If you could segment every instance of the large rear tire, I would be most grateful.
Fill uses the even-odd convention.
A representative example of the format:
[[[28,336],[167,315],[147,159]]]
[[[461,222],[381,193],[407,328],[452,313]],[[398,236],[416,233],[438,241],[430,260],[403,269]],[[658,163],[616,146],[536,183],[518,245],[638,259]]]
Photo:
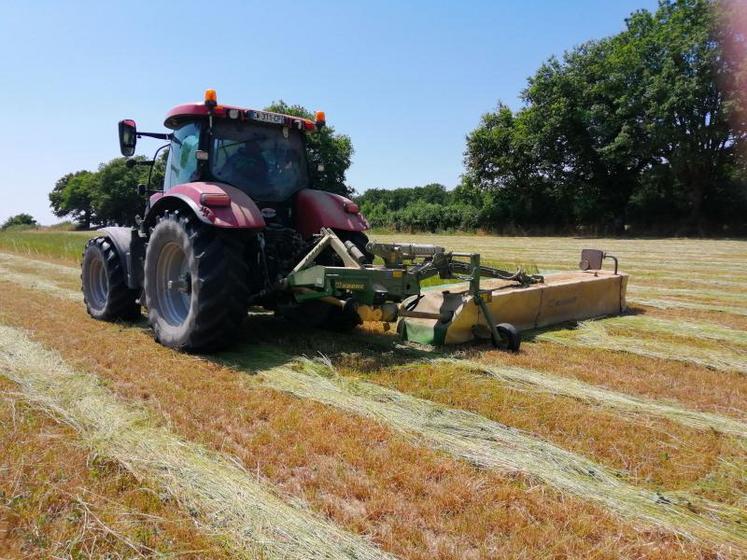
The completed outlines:
[[[185,351],[214,351],[225,347],[235,340],[242,322],[247,315],[249,295],[249,274],[245,254],[246,246],[237,232],[225,231],[204,225],[192,216],[175,211],[160,216],[151,234],[146,252],[144,271],[145,281],[145,296],[149,320],[157,341],[166,346]]]
[[[124,320],[131,321],[137,319],[140,315],[140,306],[137,300],[139,295],[138,290],[131,290],[127,285],[124,271],[119,256],[109,238],[104,236],[90,239],[87,243],[83,253],[81,268],[81,282],[84,301],[87,311],[92,318],[107,321]]]

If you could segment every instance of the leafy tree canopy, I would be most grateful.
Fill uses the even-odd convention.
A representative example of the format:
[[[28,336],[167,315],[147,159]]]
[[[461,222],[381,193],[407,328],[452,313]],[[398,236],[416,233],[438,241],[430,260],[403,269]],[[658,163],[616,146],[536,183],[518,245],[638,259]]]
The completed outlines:
[[[21,213],[10,217],[0,226],[0,229],[5,230],[9,228],[34,227],[38,226],[37,221],[29,214],[25,213]]]
[[[352,157],[354,152],[351,140],[347,135],[336,133],[334,127],[327,125],[323,129],[306,135],[307,155],[309,162],[312,186],[318,189],[332,192],[343,195],[351,195],[352,189],[346,185],[346,173],[351,164]],[[314,120],[314,115],[307,109],[299,105],[290,105],[281,100],[270,104],[265,110]],[[321,163],[323,170],[318,170]]]
[[[467,180],[481,190],[498,192],[498,198],[508,203],[495,217],[509,222],[563,226],[585,224],[619,231],[624,224],[659,220],[682,223],[696,229],[740,220],[735,208],[747,209],[743,177],[739,165],[740,150],[745,144],[744,108],[739,95],[746,85],[743,69],[734,65],[747,57],[727,57],[724,53],[726,44],[745,49],[744,41],[734,40],[734,31],[722,24],[733,4],[703,0],[662,0],[656,12],[637,11],[626,21],[626,30],[615,36],[581,45],[560,59],[551,58],[536,71],[523,94],[524,107],[515,113],[500,103],[495,112],[484,115],[478,128],[468,135],[465,160]]]

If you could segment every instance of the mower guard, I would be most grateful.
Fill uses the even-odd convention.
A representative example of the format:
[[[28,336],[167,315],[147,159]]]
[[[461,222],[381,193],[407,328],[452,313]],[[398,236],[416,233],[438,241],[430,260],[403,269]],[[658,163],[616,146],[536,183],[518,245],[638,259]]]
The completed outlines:
[[[625,297],[628,275],[619,272],[617,258],[597,249],[585,249],[581,256],[580,271],[556,273],[544,276],[528,274],[520,269],[513,273],[482,265],[479,254],[450,252],[439,246],[402,243],[368,243],[367,250],[384,261],[384,265],[363,264],[355,256],[354,247],[344,244],[330,229],[322,228],[318,243],[277,287],[282,290],[289,290],[298,303],[314,300],[324,301],[358,315],[360,321],[398,322],[398,331],[403,339],[431,345],[458,344],[478,338],[489,338],[498,347],[506,323],[515,330],[528,330],[565,322],[622,313],[626,307]],[[335,267],[315,265],[315,258],[328,249],[333,249],[344,265]],[[422,280],[436,276],[460,282],[429,289],[421,288]],[[615,261],[614,272],[601,269],[604,259]]]
[[[628,278],[627,274],[601,270],[565,272],[545,275],[543,283],[521,286],[500,280],[488,279],[483,280],[481,286],[484,290],[482,298],[496,323],[511,323],[520,331],[534,329],[571,321],[578,321],[602,316],[619,314],[626,309],[625,296]],[[425,344],[439,345],[464,343],[477,338],[490,338],[490,332],[485,315],[470,293],[468,284],[454,284],[425,290],[421,296],[413,296],[403,302],[403,307],[409,311],[438,316],[442,318],[402,317],[398,329],[403,339]]]

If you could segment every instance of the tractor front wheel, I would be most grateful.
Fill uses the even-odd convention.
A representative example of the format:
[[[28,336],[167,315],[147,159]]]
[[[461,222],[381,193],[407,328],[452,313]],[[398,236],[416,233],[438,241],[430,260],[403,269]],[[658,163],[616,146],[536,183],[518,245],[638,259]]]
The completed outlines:
[[[245,245],[236,232],[222,231],[203,224],[192,216],[175,211],[159,217],[148,242],[145,261],[145,296],[149,320],[157,340],[165,346],[187,351],[213,351],[224,347],[234,340],[247,313],[249,293],[249,273],[244,253]]]
[[[82,290],[87,311],[94,319],[109,321],[122,320],[134,320],[140,316],[140,306],[137,300],[139,291],[128,288],[123,268],[120,259],[111,242],[107,237],[97,237],[88,241],[83,254],[81,269],[81,278]]]

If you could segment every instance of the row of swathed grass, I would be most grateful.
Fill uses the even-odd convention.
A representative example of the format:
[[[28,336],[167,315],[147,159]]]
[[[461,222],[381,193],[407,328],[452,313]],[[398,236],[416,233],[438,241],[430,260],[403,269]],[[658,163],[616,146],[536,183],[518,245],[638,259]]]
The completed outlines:
[[[646,413],[655,417],[667,418],[677,421],[683,425],[700,429],[708,428],[736,435],[744,432],[744,425],[738,421],[719,415],[704,413],[681,407],[644,399],[637,399],[621,393],[617,393],[571,379],[549,375],[525,368],[493,368],[490,372],[493,376],[515,386],[521,384],[525,389],[531,387],[534,391],[582,399],[615,409],[624,413]],[[643,331],[669,333],[673,327],[684,325],[686,332],[695,336],[741,343],[745,342],[743,332],[706,323],[696,324],[642,316],[624,316],[600,321],[607,327],[620,327],[633,328]],[[54,283],[37,279],[34,275],[10,274],[6,278],[53,294],[80,300],[80,292],[58,288]],[[475,364],[458,359],[450,363],[461,364],[469,368]],[[15,256],[15,264],[21,264],[26,260]],[[45,270],[51,265],[40,263],[40,269]]]
[[[33,338],[55,348],[79,369],[93,372],[126,401],[142,402],[182,437],[234,455],[242,463],[351,531],[372,536],[379,546],[403,558],[461,560],[467,550],[474,558],[529,557],[619,558],[627,555],[642,558],[693,558],[729,550],[728,543],[691,542],[672,533],[629,522],[590,501],[556,490],[529,477],[476,467],[424,446],[416,435],[408,440],[375,420],[272,389],[205,358],[179,354],[155,344],[141,323],[133,326],[100,323],[87,319],[80,305],[21,288],[16,295],[0,289],[0,317],[11,324],[33,330]]]
[[[356,414],[370,417],[405,434],[413,434],[438,449],[483,467],[528,475],[558,489],[601,504],[606,508],[632,519],[693,538],[733,543],[738,546],[747,546],[747,531],[741,526],[747,519],[739,509],[687,495],[679,497],[681,501],[627,483],[619,475],[584,457],[567,451],[522,431],[504,425],[467,411],[446,407],[368,382],[339,376],[329,360],[300,359],[291,366],[283,365],[261,370],[262,361],[273,361],[276,350],[265,347],[263,356],[255,349],[248,361],[257,360],[258,372],[264,385]],[[233,356],[234,366],[240,369],[247,356]],[[232,364],[232,355],[228,352],[222,356],[228,364]],[[691,507],[699,508],[705,515],[692,513]]]
[[[658,416],[681,420],[684,425],[700,428],[710,428],[747,437],[747,425],[720,415],[714,415],[672,406],[609,391],[584,383],[566,378],[557,377],[524,368],[498,367],[490,368],[486,365],[459,359],[445,359],[444,363],[461,364],[469,368],[480,367],[487,373],[508,383],[517,383],[543,391],[591,400],[630,411],[641,411]],[[686,336],[747,346],[747,332],[707,322],[690,322],[640,315],[626,315],[585,322],[575,329],[541,333],[536,337],[541,340],[549,340],[575,344],[575,337],[583,338],[588,331],[601,326],[605,333],[603,340],[614,339],[614,335],[606,335],[608,329],[623,329],[640,333],[679,334]],[[0,272],[6,280],[61,297],[77,301],[82,299],[80,291],[63,288],[57,281],[47,280],[26,272],[14,272],[0,264]],[[63,272],[77,279],[79,273],[77,269],[47,263],[0,253],[0,263],[5,262],[17,266],[25,266],[43,272]],[[636,347],[627,345],[625,351],[636,351]],[[592,338],[591,345],[597,345],[598,335]],[[710,359],[706,365],[712,365]],[[689,359],[688,355],[680,358]]]
[[[189,513],[175,506],[172,499],[144,480],[136,478],[119,464],[83,447],[76,431],[32,406],[18,389],[18,385],[7,379],[0,370],[0,496],[1,555],[5,558],[129,558],[134,559],[178,557],[187,560],[213,559],[224,560],[235,557],[216,534],[200,530]]]
[[[163,427],[155,425],[145,412],[119,401],[94,376],[74,371],[55,353],[30,340],[21,330],[0,325],[0,366],[4,375],[19,385],[21,392],[32,403],[75,429],[88,446],[123,465],[137,477],[155,481],[188,509],[198,513],[200,522],[209,529],[220,533],[241,556],[286,559],[308,559],[313,558],[371,560],[390,557],[359,537],[341,530],[302,507],[290,505],[277,496],[270,486],[228,459],[207,450],[202,446],[179,439]]]
[[[731,435],[741,439],[747,439],[747,423],[723,415],[698,411],[671,403],[661,402],[610,390],[570,378],[553,375],[530,369],[496,364],[492,365],[476,361],[457,358],[445,358],[434,362],[456,365],[491,377],[517,390],[537,392],[570,397],[591,404],[613,409],[619,414],[630,417],[634,420],[640,415],[667,419],[688,427],[707,431],[711,430]]]
[[[672,333],[704,339],[745,344],[746,337],[743,331],[701,322],[682,322],[643,316],[625,316],[616,318],[581,323],[577,328],[549,331],[538,334],[537,339],[570,346],[605,348],[610,350],[634,353],[652,357],[689,362],[708,367],[747,372],[747,360],[744,353],[725,348],[716,348],[673,343],[647,338],[644,333]],[[44,291],[53,295],[78,300],[82,297],[79,291],[62,287],[59,281],[48,279],[50,275],[59,274],[72,278],[79,276],[78,269],[47,263],[13,255],[0,254],[0,262],[10,266],[0,266],[0,273],[8,281]],[[12,268],[24,267],[32,269],[36,268],[43,277],[27,272],[14,272]],[[614,327],[617,331],[626,330],[628,335],[608,333],[609,327]]]
[[[77,272],[77,271],[76,270],[76,272]]]
[[[661,340],[636,330],[634,326],[624,326],[626,334],[619,334],[623,327],[620,322],[616,323],[616,334],[611,334],[603,320],[581,322],[576,328],[561,330],[546,331],[536,335],[535,339],[568,346],[598,348],[613,351],[632,353],[661,359],[687,362],[706,367],[726,371],[735,371],[747,374],[747,352],[743,349],[733,349],[725,345],[713,344],[709,345]],[[698,326],[690,326],[687,333],[691,336],[698,331]],[[712,327],[699,330],[712,332]]]

